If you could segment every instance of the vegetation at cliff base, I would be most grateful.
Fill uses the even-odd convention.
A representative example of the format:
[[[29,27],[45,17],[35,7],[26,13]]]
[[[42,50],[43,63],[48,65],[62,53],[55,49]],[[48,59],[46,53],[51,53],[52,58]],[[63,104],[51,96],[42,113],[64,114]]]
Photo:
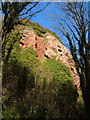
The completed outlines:
[[[2,30],[0,31],[1,35],[1,44],[2,48],[0,54],[1,61],[0,62],[0,76],[2,79],[2,85],[0,87],[0,106],[0,118],[2,117],[1,114],[3,115],[3,119],[34,119],[51,120],[56,118],[61,119],[72,119],[76,118],[77,120],[88,119],[90,118],[90,20],[89,18],[90,14],[89,10],[90,6],[90,2],[61,2],[63,3],[57,2],[37,2],[33,1],[27,2],[16,2],[12,0],[6,2],[5,0],[0,3],[0,12],[2,19],[2,27],[1,25]],[[32,16],[37,15],[35,14],[41,13],[40,16],[35,16],[41,19],[36,19],[37,23],[31,21]],[[53,32],[47,28],[53,27],[52,30],[57,32]],[[47,27],[43,28],[40,24]],[[63,46],[65,45],[68,49],[68,50]],[[55,9],[53,12],[53,7]],[[51,20],[47,22],[46,20]],[[44,20],[46,24],[45,26]],[[70,68],[66,67],[69,66]]]
[[[38,58],[37,59],[37,54],[32,47],[26,48],[21,48],[19,44],[20,34],[19,32],[13,31],[7,38],[8,41],[6,47],[6,52],[8,52],[9,48],[8,46],[11,44],[11,40],[15,40],[12,49],[8,62],[9,63],[4,63],[3,70],[3,118],[10,118],[8,119],[17,118],[40,118],[44,119],[59,118],[75,118],[79,113],[78,108],[80,107],[81,109],[81,105],[78,105],[77,100],[80,102],[82,100],[78,99],[78,94],[73,84],[73,78],[71,77],[69,68],[67,67],[59,61],[54,57],[51,59],[46,58],[42,64]],[[82,111],[81,115],[84,112]]]

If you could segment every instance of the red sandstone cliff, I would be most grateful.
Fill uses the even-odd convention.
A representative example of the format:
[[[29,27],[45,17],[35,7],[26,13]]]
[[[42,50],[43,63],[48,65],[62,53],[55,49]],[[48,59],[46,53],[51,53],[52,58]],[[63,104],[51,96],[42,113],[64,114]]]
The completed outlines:
[[[23,48],[27,48],[31,46],[32,46],[37,53],[39,55],[37,56],[40,60],[44,60],[46,58],[52,59],[52,56],[56,56],[56,61],[57,59],[59,60],[63,63],[70,68],[72,76],[73,76],[74,80],[74,84],[77,85],[78,88],[80,86],[79,77],[76,71],[74,62],[72,58],[72,56],[65,47],[55,36],[50,33],[46,33],[44,37],[39,37],[39,36],[35,34],[34,30],[23,30],[22,32],[21,30],[22,38],[20,41],[20,46]]]

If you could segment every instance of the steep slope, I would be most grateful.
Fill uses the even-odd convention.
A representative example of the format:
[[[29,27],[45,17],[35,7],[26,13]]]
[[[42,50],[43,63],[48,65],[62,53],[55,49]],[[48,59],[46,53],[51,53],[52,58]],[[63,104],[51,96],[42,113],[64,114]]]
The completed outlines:
[[[34,23],[30,21],[27,22],[26,20],[22,22],[24,23],[19,24],[21,25],[16,26],[14,31],[12,31],[13,34],[17,34],[17,38],[15,39],[18,39],[18,34],[20,34],[21,38],[19,41],[21,48],[26,48],[33,47],[33,48],[37,53],[37,59],[38,57],[40,61],[43,62],[46,58],[51,59],[53,58],[53,56],[57,58],[55,59],[60,61],[68,67],[70,68],[71,74],[74,80],[74,85],[76,85],[78,89],[80,85],[79,78],[79,77],[76,71],[74,62],[72,58],[72,56],[69,51],[68,51],[62,43],[59,37],[53,32],[45,28],[44,28],[38,24],[36,23]],[[10,43],[11,45],[14,41],[14,40],[12,41],[13,38],[11,34],[10,39]],[[14,32],[16,33],[13,33]]]
[[[6,49],[5,48],[6,52],[7,55],[9,50],[11,50],[11,54],[10,54],[8,62],[3,66],[3,84],[2,88],[3,94],[3,104],[4,102],[3,110],[3,114],[4,118],[36,118],[48,120],[51,118],[73,118],[80,115],[79,110],[81,109],[82,105],[82,104],[78,102],[78,96],[81,101],[81,99],[78,94],[75,86],[76,84],[79,89],[79,78],[74,66],[74,63],[71,55],[62,43],[57,35],[49,30],[40,26],[39,24],[29,21],[24,24],[23,23],[15,27],[15,29],[9,34],[8,35],[6,39],[7,40]]]
[[[74,78],[74,83],[79,89],[80,84],[79,82],[79,78],[75,68],[74,60],[73,62],[72,55],[70,53],[65,47],[58,39],[58,38],[51,33],[49,32],[45,33],[43,36],[39,36],[39,35],[35,33],[34,29],[33,28],[30,30],[26,29],[26,30],[21,31],[22,37],[20,40],[20,46],[23,48],[27,48],[31,46],[33,47],[33,48],[37,53],[37,57],[42,61],[46,58],[52,59],[53,56],[55,56],[57,61],[58,60],[59,60],[64,64],[69,67],[73,78]]]

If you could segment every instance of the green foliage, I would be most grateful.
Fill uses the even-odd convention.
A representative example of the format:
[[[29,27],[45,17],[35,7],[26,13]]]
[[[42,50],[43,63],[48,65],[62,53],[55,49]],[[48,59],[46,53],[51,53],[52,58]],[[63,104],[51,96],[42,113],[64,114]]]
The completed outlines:
[[[8,109],[7,112],[3,112],[3,118],[6,119],[16,119],[20,118],[20,116],[15,109]]]
[[[49,31],[48,29],[44,28],[37,23],[35,23],[27,19],[25,19],[20,23],[21,24],[17,26],[19,26],[19,30],[20,28],[21,30],[26,28],[27,29],[34,29],[35,33],[41,37],[43,37],[44,34]],[[17,28],[18,30],[18,27]]]
[[[38,65],[39,60],[36,58],[37,54],[33,49],[32,47],[23,49],[24,48],[21,49],[18,43],[18,42],[14,45],[13,49],[9,62],[12,62],[13,65],[13,61],[19,61],[17,62],[21,64],[20,65],[32,68],[34,71],[36,65],[37,67]]]
[[[84,103],[83,99],[82,98],[82,94],[81,90],[78,90],[79,97],[78,100],[78,104],[79,104],[83,105]]]
[[[50,33],[55,36],[59,41],[60,39],[58,35],[54,32],[53,32],[48,29],[44,28],[37,23],[32,23],[31,21],[31,26],[35,29],[34,30],[38,36],[39,34],[40,37],[44,37],[42,36],[46,33]],[[32,25],[33,25],[34,26],[32,26]],[[60,41],[60,42],[61,42],[62,41]]]
[[[20,35],[19,31],[13,31],[12,33],[8,34],[7,38],[7,42],[8,40],[6,47],[7,45],[7,50],[9,47],[11,43],[12,45],[14,41],[15,42],[19,40],[20,39]]]
[[[43,33],[44,35],[47,31],[37,23],[36,23],[33,28],[34,28],[35,31],[38,36],[43,37]]]
[[[44,70],[47,74],[46,75],[46,83],[48,79],[49,83],[49,88],[47,89],[51,90],[49,89],[53,90],[52,89],[56,92],[56,96],[55,101],[58,102],[60,101],[60,105],[59,103],[57,103],[58,107],[58,109],[62,109],[62,107],[63,107],[65,111],[61,112],[63,111],[60,111],[61,113],[62,118],[66,113],[67,110],[67,115],[68,113],[69,115],[68,110],[71,110],[72,108],[72,106],[74,106],[77,100],[77,93],[73,85],[72,81],[72,77],[70,76],[70,72],[69,68],[64,65],[65,64],[60,63],[60,61],[56,61],[54,57],[53,59],[46,59],[46,60],[43,64]],[[69,104],[71,104],[71,109],[69,105]],[[51,75],[52,77],[52,78],[50,77]]]
[[[79,103],[81,103],[81,97],[78,98],[78,94],[72,82],[72,77],[71,77],[69,68],[67,67],[59,61],[58,60],[56,61],[54,56],[52,59],[46,59],[42,64],[37,57],[37,54],[32,47],[26,48],[21,48],[19,44],[20,35],[18,29],[17,32],[14,32],[8,36],[7,51],[10,46],[8,45],[11,44],[15,39],[15,43],[13,44],[11,53],[9,59],[8,64],[4,64],[3,69],[3,95],[4,93],[3,99],[4,109],[3,114],[4,118],[35,118],[48,119],[48,120],[52,118],[75,118],[79,113],[77,108],[77,104],[82,110],[83,114],[83,110]],[[40,25],[32,23],[31,25],[34,24],[34,29],[40,32],[40,34],[44,34],[47,32],[45,31],[41,31]],[[78,99],[78,104],[77,101],[77,97]]]
[[[50,69],[49,70],[53,73],[55,79],[58,81],[65,82],[63,81],[71,80],[70,72],[69,68],[64,65],[65,64],[60,63],[60,61],[56,61],[54,57],[53,59],[47,59],[44,63],[43,65],[46,70]]]
[[[77,103],[78,105],[77,106],[79,111],[82,116],[82,118],[85,118],[86,116],[85,111],[84,100],[83,102],[82,91],[81,90],[82,89],[78,90],[79,98],[78,96]]]
[[[12,50],[15,43],[20,40],[21,36],[20,38],[20,34],[18,30],[17,31],[13,31],[9,34],[7,35],[5,49],[5,56],[9,56],[8,55],[10,56]]]
[[[4,78],[4,82],[5,87],[6,89],[6,85],[8,90],[5,93],[5,98],[4,96],[3,100],[5,107],[4,117],[11,118],[19,118],[17,117],[24,118],[50,118],[61,118],[65,117],[66,118],[75,117],[76,113],[75,114],[77,99],[77,93],[72,83],[72,79],[70,75],[70,69],[58,61],[56,61],[54,57],[52,60],[48,59],[47,59],[42,63],[36,58],[37,54],[36,53],[31,47],[29,48],[21,49],[17,41],[14,46],[7,66],[5,70],[6,70]],[[13,113],[12,106],[16,109]],[[7,83],[5,81],[9,81],[9,84],[5,84]],[[10,104],[12,101],[12,105],[10,105]],[[73,109],[73,112],[69,112],[72,111]]]

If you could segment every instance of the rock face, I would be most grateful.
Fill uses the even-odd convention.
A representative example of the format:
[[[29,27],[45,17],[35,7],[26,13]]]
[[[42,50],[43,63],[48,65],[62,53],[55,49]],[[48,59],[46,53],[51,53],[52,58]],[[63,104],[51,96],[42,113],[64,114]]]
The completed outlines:
[[[53,56],[55,56],[57,61],[58,60],[59,60],[64,64],[70,68],[72,77],[74,78],[74,82],[73,80],[74,83],[77,87],[78,89],[80,85],[79,78],[79,77],[76,71],[74,62],[72,58],[72,56],[62,43],[53,35],[50,33],[46,33],[44,37],[40,37],[34,33],[34,30],[24,30],[20,33],[22,34],[22,39],[20,41],[20,46],[23,48],[27,48],[31,46],[32,46],[35,51],[36,51],[38,55],[37,57],[41,60],[43,59],[44,60],[46,58],[52,59]]]

